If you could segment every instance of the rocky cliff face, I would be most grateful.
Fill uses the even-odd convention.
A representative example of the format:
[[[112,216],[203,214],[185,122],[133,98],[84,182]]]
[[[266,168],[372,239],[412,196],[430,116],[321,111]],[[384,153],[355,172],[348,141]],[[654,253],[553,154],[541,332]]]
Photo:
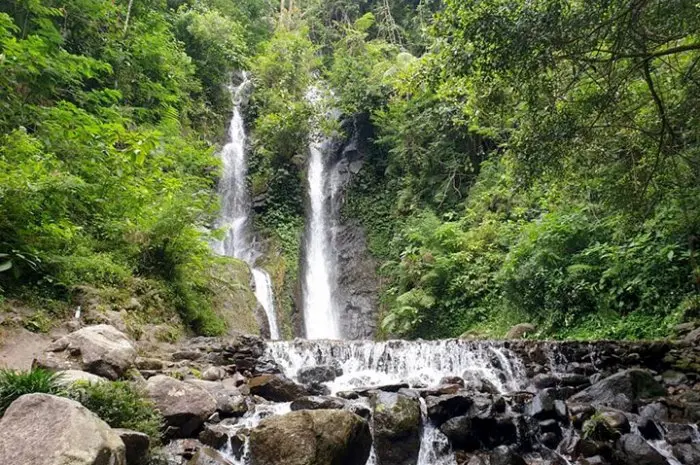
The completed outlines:
[[[350,136],[344,144],[340,145],[329,171],[335,187],[332,197],[332,206],[336,220],[333,226],[333,237],[334,249],[337,256],[337,301],[341,318],[341,330],[346,339],[372,339],[376,332],[378,304],[378,282],[376,273],[377,263],[369,253],[364,228],[356,221],[352,219],[341,220],[340,212],[345,199],[345,191],[348,185],[363,168],[365,142],[361,130],[347,123],[346,128]]]

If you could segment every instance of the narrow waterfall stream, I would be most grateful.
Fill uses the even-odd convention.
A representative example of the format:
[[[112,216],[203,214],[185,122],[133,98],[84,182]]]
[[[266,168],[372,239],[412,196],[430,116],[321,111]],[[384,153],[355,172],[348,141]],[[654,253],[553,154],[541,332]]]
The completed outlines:
[[[342,338],[334,297],[334,262],[332,254],[331,211],[329,200],[332,192],[332,188],[327,169],[328,158],[333,147],[333,141],[331,137],[324,134],[317,128],[312,134],[309,141],[308,184],[309,204],[305,235],[305,251],[303,287],[303,309],[306,339],[338,339]],[[321,118],[327,113],[322,110],[322,92],[313,87],[307,94],[308,100],[318,109],[316,118]],[[311,123],[318,127],[321,122],[314,119]]]
[[[258,253],[255,248],[252,234],[249,229],[250,223],[249,215],[251,207],[246,181],[247,170],[246,135],[242,111],[250,86],[250,82],[247,75],[243,74],[243,80],[233,91],[234,108],[229,128],[229,139],[221,153],[223,172],[219,185],[219,191],[222,206],[221,213],[217,226],[226,228],[226,233],[223,239],[213,244],[214,251],[221,255],[237,258],[246,262],[251,269],[255,285],[255,296],[264,310],[268,320],[271,340],[280,338],[274,305],[274,299],[270,276],[265,270],[254,267]]]

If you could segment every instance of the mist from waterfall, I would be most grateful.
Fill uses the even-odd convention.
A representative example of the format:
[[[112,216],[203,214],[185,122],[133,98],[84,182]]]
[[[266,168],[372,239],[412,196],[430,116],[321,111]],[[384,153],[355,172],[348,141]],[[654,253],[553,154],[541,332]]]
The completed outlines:
[[[264,310],[268,320],[271,339],[279,339],[279,332],[276,318],[271,280],[269,274],[261,268],[256,268],[255,263],[259,254],[255,247],[253,237],[249,230],[251,206],[246,183],[247,170],[246,135],[242,111],[250,86],[250,82],[246,74],[243,74],[243,81],[233,89],[234,108],[229,128],[228,140],[221,153],[223,172],[219,184],[219,194],[221,198],[221,214],[217,226],[226,229],[225,238],[214,243],[213,248],[216,253],[245,261],[251,269],[255,286],[255,296]]]
[[[316,127],[309,140],[308,185],[308,198],[309,204],[305,235],[305,246],[303,290],[303,308],[306,339],[341,339],[337,311],[337,306],[334,300],[335,264],[332,254],[332,224],[330,198],[334,188],[328,174],[327,164],[334,146],[332,137],[323,134],[319,127],[322,121],[318,121],[330,112],[323,112],[322,93],[318,88],[312,88],[307,95],[308,100],[317,108],[317,116],[311,123]]]

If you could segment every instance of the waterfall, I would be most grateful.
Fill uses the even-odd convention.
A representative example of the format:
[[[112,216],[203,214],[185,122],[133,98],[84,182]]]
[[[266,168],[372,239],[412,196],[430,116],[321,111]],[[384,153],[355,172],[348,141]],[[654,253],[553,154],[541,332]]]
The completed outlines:
[[[524,364],[519,357],[500,343],[485,341],[444,340],[438,341],[410,341],[398,340],[382,342],[360,341],[318,341],[297,340],[286,342],[275,342],[267,344],[267,353],[282,369],[288,377],[294,378],[300,368],[318,365],[337,365],[343,370],[343,375],[327,384],[332,393],[353,388],[402,383],[417,387],[438,385],[443,376],[461,376],[467,383],[487,381],[501,392],[517,391],[527,384]]]
[[[212,247],[216,253],[245,261],[252,270],[255,286],[255,296],[265,312],[268,319],[271,339],[279,339],[279,333],[276,319],[270,275],[262,269],[254,267],[258,254],[255,248],[253,238],[249,230],[249,213],[251,208],[246,181],[247,169],[246,138],[245,127],[242,110],[250,85],[247,75],[243,74],[243,82],[233,89],[234,108],[229,128],[228,141],[220,154],[224,170],[218,187],[221,200],[221,214],[217,226],[227,229],[224,238],[214,243]]]
[[[306,338],[311,339],[341,339],[336,306],[333,296],[335,276],[332,248],[331,214],[330,197],[334,188],[327,172],[327,165],[334,146],[332,137],[325,135],[318,129],[311,135],[309,145],[308,180],[309,205],[305,235],[305,274],[303,282],[303,308]],[[321,107],[322,94],[318,89],[312,88],[307,95],[308,100],[317,107]],[[311,123],[319,126],[321,122],[315,120]]]

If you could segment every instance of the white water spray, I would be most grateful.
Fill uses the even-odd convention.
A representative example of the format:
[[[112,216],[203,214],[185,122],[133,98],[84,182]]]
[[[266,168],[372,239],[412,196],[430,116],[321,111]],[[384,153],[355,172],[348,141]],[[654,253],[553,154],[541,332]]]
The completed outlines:
[[[223,239],[213,244],[214,251],[219,254],[240,259],[246,262],[251,268],[255,284],[255,295],[265,312],[268,319],[271,339],[279,339],[270,275],[262,269],[254,267],[257,255],[249,229],[249,220],[250,204],[246,182],[247,169],[246,138],[244,121],[241,110],[251,82],[244,73],[242,83],[233,90],[234,100],[234,109],[229,128],[229,140],[221,152],[223,171],[219,186],[222,207],[218,227],[226,228],[226,233]]]
[[[341,334],[333,294],[334,261],[332,256],[330,195],[333,188],[327,174],[327,159],[333,147],[333,139],[323,134],[317,129],[310,138],[309,149],[308,179],[309,207],[305,238],[305,275],[303,283],[303,306],[306,337],[310,339],[341,339]],[[313,87],[307,94],[308,100],[318,108],[321,104],[321,92]],[[319,121],[312,122],[318,126]]]

